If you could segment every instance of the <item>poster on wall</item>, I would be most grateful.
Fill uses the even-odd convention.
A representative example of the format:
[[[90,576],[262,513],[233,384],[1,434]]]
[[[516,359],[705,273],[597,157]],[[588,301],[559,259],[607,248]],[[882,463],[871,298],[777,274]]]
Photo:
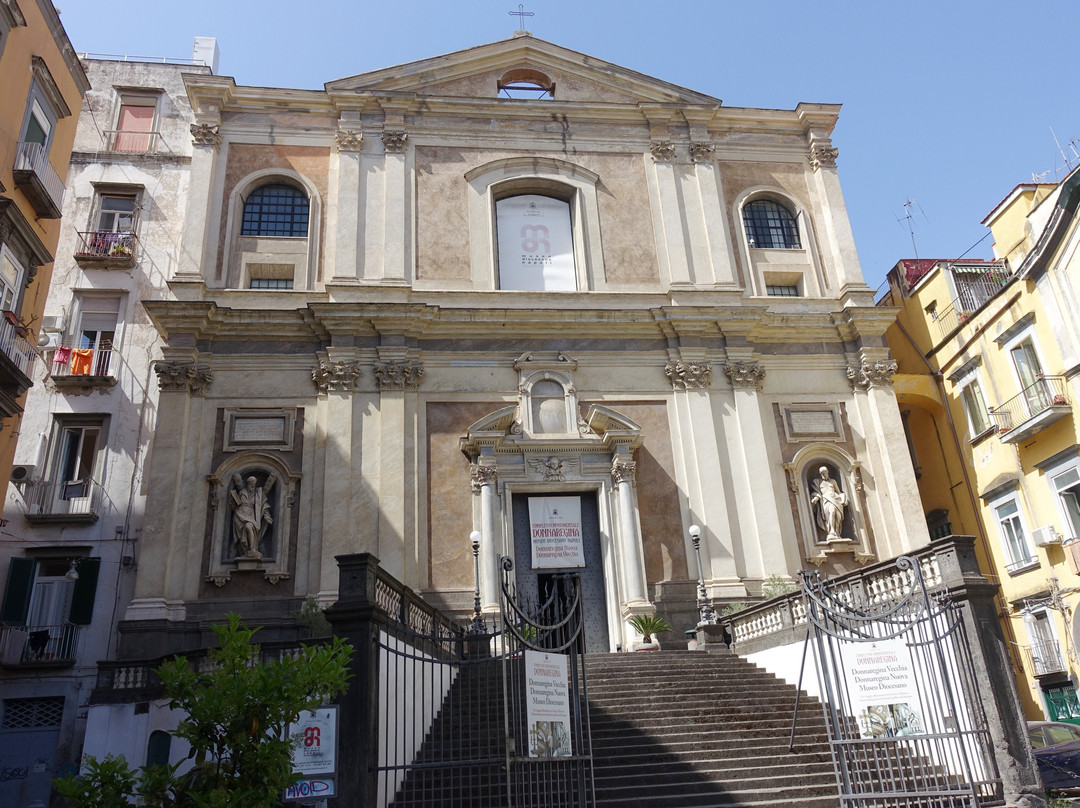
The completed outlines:
[[[881,738],[923,734],[925,730],[911,655],[902,639],[893,639],[869,643],[857,643],[844,647],[843,654],[849,691],[860,730],[860,736],[864,738]]]
[[[525,654],[528,733],[528,753],[530,757],[568,757],[572,755],[568,678],[568,660],[566,655],[526,649]]]
[[[576,496],[556,497],[529,497],[529,505],[532,569],[558,569],[585,566],[581,513],[581,498]]]
[[[572,291],[577,289],[569,204],[563,200],[537,195],[519,195],[497,201],[496,207],[500,288],[525,291]]]

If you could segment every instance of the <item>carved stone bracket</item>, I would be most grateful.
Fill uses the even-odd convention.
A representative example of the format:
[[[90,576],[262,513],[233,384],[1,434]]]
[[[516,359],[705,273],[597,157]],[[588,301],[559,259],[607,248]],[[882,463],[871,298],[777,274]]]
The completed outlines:
[[[351,361],[339,361],[337,362],[320,362],[319,366],[312,371],[312,379],[322,393],[326,393],[330,391],[356,391],[361,372],[361,366],[359,362]]]
[[[404,131],[396,130],[387,130],[382,133],[382,139],[384,150],[388,153],[401,153],[405,151],[408,134]]]
[[[665,364],[665,373],[676,390],[703,389],[708,388],[711,383],[712,365],[708,363],[690,362],[679,362]]]
[[[811,166],[815,171],[823,167],[835,167],[838,154],[838,148],[819,144],[814,144],[810,147],[808,158]]]
[[[232,579],[228,573],[209,575],[205,580],[208,582],[213,582],[217,588],[221,588]]]
[[[423,363],[417,360],[375,361],[373,369],[379,389],[398,389],[415,388],[419,386],[424,370]]]
[[[863,361],[860,366],[847,366],[847,377],[851,382],[854,391],[866,391],[871,388],[893,386],[893,377],[898,368],[897,362],[892,360],[881,360],[877,361]]]
[[[363,136],[362,132],[353,130],[339,130],[335,136],[336,144],[339,151],[352,152],[360,151],[362,147],[362,142]]]
[[[290,574],[284,572],[273,570],[269,570],[264,573],[264,578],[273,585],[277,585],[282,580],[290,579]]]
[[[797,466],[790,463],[785,463],[784,467],[788,477],[788,487],[790,492],[797,495],[800,491],[800,486]]]
[[[757,390],[762,389],[766,374],[766,370],[757,362],[746,362],[738,361],[725,363],[724,370],[734,388],[751,388]]]
[[[213,381],[213,372],[211,368],[199,366],[193,362],[171,361],[157,361],[153,367],[158,378],[159,389],[164,392],[187,392],[192,395],[202,396]]]
[[[198,146],[209,146],[216,147],[220,144],[222,139],[219,130],[219,126],[208,124],[198,124],[192,123],[189,128],[192,135],[193,145]]]
[[[715,152],[715,145],[711,143],[690,143],[690,154],[691,158],[694,163],[710,163]]]
[[[626,458],[618,457],[613,460],[611,473],[616,485],[625,482],[634,484],[636,480],[636,462]]]
[[[495,485],[498,481],[498,473],[497,466],[473,464],[470,468],[471,474],[472,489],[474,493],[478,493],[483,486],[488,484]]]
[[[654,160],[660,162],[669,162],[675,157],[675,146],[671,141],[663,140],[661,141],[652,141],[649,148]]]

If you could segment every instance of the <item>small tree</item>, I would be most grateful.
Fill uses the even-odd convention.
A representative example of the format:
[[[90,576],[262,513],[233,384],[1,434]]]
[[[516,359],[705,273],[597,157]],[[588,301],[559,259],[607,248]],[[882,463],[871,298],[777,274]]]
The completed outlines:
[[[143,769],[137,778],[122,758],[88,759],[81,779],[71,775],[53,782],[57,789],[76,808],[112,808],[117,794],[139,798],[139,804],[156,808],[266,808],[279,804],[281,792],[295,780],[292,768],[292,740],[283,736],[287,725],[297,720],[301,711],[315,708],[345,689],[351,647],[335,636],[329,645],[310,646],[293,655],[262,662],[259,646],[251,643],[255,630],[245,628],[237,615],[229,615],[227,625],[213,627],[221,646],[210,651],[206,672],[195,671],[184,657],[177,657],[156,669],[172,707],[186,714],[174,734],[190,743],[194,768],[178,776],[175,770]]]

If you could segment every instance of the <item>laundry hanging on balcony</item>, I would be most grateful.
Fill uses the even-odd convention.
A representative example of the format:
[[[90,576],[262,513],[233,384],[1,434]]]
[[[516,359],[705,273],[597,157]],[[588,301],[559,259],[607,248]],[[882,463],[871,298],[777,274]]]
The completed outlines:
[[[67,347],[61,347],[56,349],[53,360],[54,365],[67,365],[69,362],[71,354],[71,348]]]
[[[71,375],[90,375],[93,364],[93,349],[71,349],[70,369]]]

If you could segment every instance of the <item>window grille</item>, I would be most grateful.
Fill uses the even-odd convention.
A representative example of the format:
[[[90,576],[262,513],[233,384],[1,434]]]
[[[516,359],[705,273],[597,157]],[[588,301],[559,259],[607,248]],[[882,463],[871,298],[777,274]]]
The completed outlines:
[[[766,285],[767,296],[790,297],[799,297],[798,285]]]
[[[249,289],[294,289],[294,281],[290,278],[260,278],[254,277],[250,279]]]
[[[309,202],[305,194],[294,187],[281,184],[272,184],[259,187],[244,202],[241,236],[304,237],[308,236],[309,210]]]
[[[3,700],[3,712],[2,729],[20,729],[59,726],[63,717],[64,700],[63,696],[38,698],[12,698]]]
[[[755,248],[790,249],[800,249],[801,245],[798,229],[794,216],[786,207],[772,200],[755,200],[743,207],[743,217],[749,245]]]

